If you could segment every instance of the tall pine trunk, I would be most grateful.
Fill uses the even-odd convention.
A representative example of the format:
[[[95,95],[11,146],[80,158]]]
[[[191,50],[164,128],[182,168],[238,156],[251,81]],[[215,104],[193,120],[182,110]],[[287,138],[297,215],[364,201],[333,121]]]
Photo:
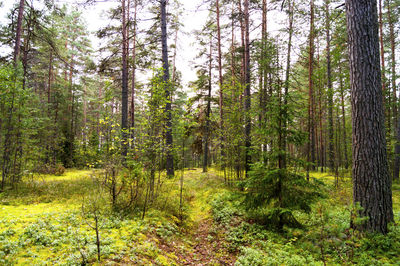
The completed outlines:
[[[132,77],[131,98],[131,104],[130,108],[131,112],[130,121],[130,137],[132,140],[132,146],[134,146],[135,140],[135,128],[134,130],[135,124],[135,93],[136,71],[136,46],[137,24],[137,0],[134,0],[134,8],[133,29],[133,35],[132,62]]]
[[[262,0],[262,27],[261,34],[262,38],[261,43],[261,51],[259,67],[259,119],[259,127],[262,128],[266,125],[267,121],[266,122],[267,116],[267,103],[268,99],[267,86],[267,80],[268,66],[266,61],[267,47],[267,0]],[[261,160],[264,161],[266,157],[265,154],[266,143],[266,139],[261,139]]]
[[[308,64],[309,69],[308,72],[309,88],[309,92],[308,121],[308,131],[309,135],[308,148],[308,162],[310,163],[313,170],[315,169],[315,130],[314,105],[315,107],[314,100],[314,83],[313,78],[314,56],[314,2],[315,1],[311,0],[310,5],[310,22],[309,45],[309,60]],[[309,170],[310,165],[306,168]],[[308,170],[307,173],[308,175]]]
[[[14,62],[16,65],[17,60],[19,59],[20,51],[22,30],[23,16],[25,4],[25,0],[20,0],[20,2],[18,10],[18,14],[17,23],[16,34],[14,50]]]
[[[245,83],[245,32],[244,13],[242,7],[242,2],[243,1],[239,0],[238,4],[239,6],[239,18],[240,22],[241,38],[242,57],[241,60],[242,60],[241,65],[241,84],[244,85]]]
[[[125,0],[122,0],[122,107],[121,111],[122,115],[121,124],[122,137],[121,144],[121,149],[122,147],[121,153],[124,161],[126,157],[128,149],[128,132],[127,134],[128,128],[128,70],[127,63],[128,49],[127,26],[126,11]]]
[[[330,10],[329,4],[330,6],[330,0],[325,0],[326,27],[326,42],[327,64],[327,68],[328,102],[328,144],[329,162],[329,166],[332,173],[335,169],[335,164],[334,141],[334,135],[333,114],[333,93],[334,95],[332,83],[331,64],[331,51],[330,44],[331,40],[330,35]]]
[[[283,100],[283,109],[281,118],[282,122],[282,128],[280,129],[282,132],[282,137],[280,150],[279,165],[279,169],[286,169],[287,165],[287,153],[286,149],[287,143],[288,111],[288,99],[290,80],[290,66],[292,45],[293,25],[294,12],[293,11],[293,3],[289,0],[288,1],[288,7],[289,23],[288,28],[289,34],[287,50],[286,68],[285,75],[284,91]]]
[[[206,119],[206,124],[204,132],[204,147],[203,151],[204,155],[203,160],[203,172],[207,172],[208,162],[209,161],[208,157],[209,149],[208,150],[209,145],[210,125],[211,100],[212,80],[212,75],[211,77],[212,71],[212,36],[210,33],[209,61],[209,65],[208,90],[207,100]]]
[[[173,146],[172,125],[172,114],[171,97],[169,77],[168,47],[167,44],[167,19],[166,8],[167,0],[161,0],[161,29],[162,37],[161,35],[162,47],[162,55],[163,69],[164,71],[163,76],[163,80],[165,84],[165,88],[166,106],[165,105],[166,117],[165,139],[166,145],[166,166],[167,176],[170,177],[174,176],[174,167],[172,150]]]
[[[344,147],[343,154],[344,152],[344,166],[346,170],[347,170],[349,166],[348,157],[348,145],[347,136],[346,125],[345,106],[345,101],[344,92],[345,94],[343,82],[342,71],[340,64],[339,66],[339,83],[341,95],[341,100],[342,120],[342,132],[343,130],[342,139]]]
[[[382,88],[383,94],[384,112],[386,108],[385,104],[386,102],[386,93],[387,95],[386,89],[386,85],[385,66],[384,47],[383,32],[383,23],[382,4],[382,0],[379,0],[379,32],[380,52],[381,71],[382,79]],[[387,119],[387,120],[389,127],[387,129],[389,133],[390,131],[390,119]],[[390,108],[389,106],[388,110],[389,112]],[[386,116],[389,118],[390,116],[391,115]]]
[[[395,41],[394,24],[392,10],[391,1],[387,1],[387,6],[388,10],[387,11],[389,23],[390,40],[391,50],[391,80],[393,97],[392,102],[393,100],[392,110],[393,108],[393,124],[395,139],[394,161],[393,174],[393,179],[399,179],[400,163],[400,129],[398,113],[397,87],[396,84],[396,70]]]
[[[222,60],[221,41],[221,37],[220,16],[220,7],[219,0],[216,0],[216,4],[217,34],[218,57],[218,63],[219,85],[219,114],[220,138],[221,146],[220,144],[221,154],[222,168],[225,168],[225,161],[224,140],[224,134],[223,113],[223,85],[222,64]]]
[[[359,212],[360,217],[368,217],[367,221],[357,227],[362,230],[383,233],[388,233],[388,223],[393,221],[391,179],[389,175],[386,148],[383,97],[379,53],[378,18],[376,0],[360,1],[346,0],[347,25],[350,69],[353,134],[353,199],[355,204],[359,203],[362,208]]]
[[[251,102],[251,87],[250,80],[251,82],[250,63],[250,42],[249,29],[250,25],[249,18],[249,0],[244,0],[244,16],[245,38],[245,44],[244,48],[245,58],[244,63],[245,61],[245,91],[244,95],[245,97],[244,101],[245,117],[245,149],[246,147],[245,156],[245,170],[247,175],[250,169],[251,157],[251,116],[250,112]]]

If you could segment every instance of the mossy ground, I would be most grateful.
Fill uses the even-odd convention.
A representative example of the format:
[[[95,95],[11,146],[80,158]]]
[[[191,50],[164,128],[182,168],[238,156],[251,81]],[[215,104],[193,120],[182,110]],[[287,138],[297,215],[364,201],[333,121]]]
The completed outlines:
[[[309,178],[317,178],[325,183],[324,189],[327,196],[314,204],[311,212],[307,214],[303,213],[296,213],[297,219],[306,226],[301,229],[295,229],[285,228],[284,232],[274,233],[243,220],[240,225],[230,229],[227,236],[232,238],[233,247],[240,251],[236,265],[348,265],[352,264],[367,265],[399,265],[400,257],[400,211],[400,187],[398,183],[393,184],[393,205],[395,217],[395,223],[390,225],[390,231],[386,236],[361,233],[350,228],[350,217],[354,212],[352,202],[352,183],[348,175],[340,175],[338,188],[335,184],[335,176],[328,173],[312,172]],[[250,236],[254,236],[249,240],[245,238]]]
[[[400,227],[391,225],[391,232],[386,236],[362,235],[349,229],[351,206],[351,181],[347,178],[341,178],[339,188],[334,188],[334,177],[325,173],[311,173],[311,177],[321,179],[326,185],[327,197],[314,204],[312,212],[308,214],[296,213],[300,221],[306,226],[302,229],[293,229],[285,228],[284,232],[276,233],[254,223],[241,206],[242,195],[240,191],[225,186],[221,172],[211,168],[208,173],[202,173],[200,169],[193,169],[184,171],[184,222],[180,222],[176,210],[179,205],[179,171],[176,178],[165,182],[160,193],[160,205],[150,209],[142,221],[140,213],[125,217],[105,212],[101,217],[100,227],[101,249],[101,263],[97,262],[96,257],[95,232],[87,223],[94,225],[91,217],[84,217],[81,206],[85,196],[90,195],[96,188],[92,178],[96,173],[90,170],[69,170],[62,176],[44,176],[29,177],[15,190],[8,190],[0,194],[0,265],[80,265],[84,260],[95,265],[129,264],[134,265],[234,265],[302,265],[307,264],[322,265],[349,264],[356,263],[364,265],[395,264],[400,261]],[[396,183],[393,186],[393,200],[396,223],[400,222],[400,184]]]
[[[82,203],[96,188],[92,178],[96,173],[90,170],[68,170],[63,176],[44,175],[27,177],[24,183],[18,186],[17,190],[8,190],[0,195],[0,264],[15,265],[31,264],[36,265],[79,265],[85,260],[93,264],[99,264],[96,260],[95,232],[88,224],[93,225],[94,220],[83,216],[82,209]],[[213,195],[222,189],[223,183],[219,180],[202,173],[198,170],[185,171],[184,182],[185,219],[183,225],[170,209],[178,206],[179,198],[179,175],[174,179],[164,183],[159,202],[157,208],[150,208],[144,219],[140,219],[141,213],[123,218],[116,215],[106,214],[101,217],[101,228],[100,226],[102,264],[115,264],[123,263],[139,265],[178,265],[195,260],[195,250],[199,245],[197,231],[204,221],[211,221],[209,202]]]

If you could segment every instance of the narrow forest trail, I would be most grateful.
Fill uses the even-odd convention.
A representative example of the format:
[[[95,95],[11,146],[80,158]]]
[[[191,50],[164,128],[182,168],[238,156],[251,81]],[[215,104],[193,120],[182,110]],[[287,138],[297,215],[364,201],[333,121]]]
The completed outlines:
[[[179,259],[180,265],[234,265],[236,257],[228,251],[221,235],[222,232],[216,228],[212,218],[211,209],[211,203],[213,196],[225,189],[222,179],[215,172],[203,173],[201,169],[193,169],[185,172],[184,177],[184,190],[190,194],[190,198],[187,221],[188,227],[184,231],[182,238],[177,241],[186,246],[184,249],[179,249],[178,243],[162,243],[160,248],[174,253]]]

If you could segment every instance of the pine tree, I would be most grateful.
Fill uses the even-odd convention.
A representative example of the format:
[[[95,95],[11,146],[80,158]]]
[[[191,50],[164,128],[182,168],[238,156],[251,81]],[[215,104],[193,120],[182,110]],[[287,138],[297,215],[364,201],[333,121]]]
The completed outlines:
[[[161,34],[162,50],[162,57],[163,67],[164,73],[163,80],[165,84],[165,93],[166,103],[165,107],[166,117],[165,135],[166,149],[166,164],[167,176],[174,177],[174,165],[172,152],[173,144],[172,127],[171,118],[172,120],[171,97],[170,81],[169,72],[168,52],[167,39],[167,17],[166,10],[167,0],[161,0],[161,28],[162,36]]]
[[[362,1],[354,1],[346,0],[347,30],[349,38],[349,54],[352,106],[353,128],[353,190],[354,204],[359,203],[362,208],[358,213],[363,217],[368,217],[367,221],[358,227],[363,230],[377,232],[384,234],[388,232],[388,223],[393,221],[391,178],[389,177],[386,146],[383,100],[382,83],[379,65],[379,46],[377,4],[376,0]]]

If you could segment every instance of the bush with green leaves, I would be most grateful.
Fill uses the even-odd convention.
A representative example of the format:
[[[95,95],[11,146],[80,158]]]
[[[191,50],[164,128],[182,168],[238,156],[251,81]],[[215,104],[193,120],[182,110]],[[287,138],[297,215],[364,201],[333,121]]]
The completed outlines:
[[[273,243],[269,241],[262,241],[261,244],[261,249],[256,249],[248,247],[242,248],[240,255],[236,261],[235,266],[252,266],[287,265],[324,265],[323,262],[315,261],[311,255],[307,252],[298,253],[300,252],[292,246],[290,242],[285,245],[278,245]]]
[[[216,196],[211,203],[213,219],[217,222],[221,224],[227,224],[231,221],[234,216],[239,214],[239,212],[237,208],[232,204],[233,202],[229,200],[230,194],[223,194]]]
[[[302,227],[301,223],[293,216],[293,211],[297,210],[305,212],[310,212],[312,203],[317,199],[323,196],[321,188],[322,183],[316,180],[307,181],[305,177],[297,173],[293,173],[286,169],[268,168],[262,163],[257,163],[253,165],[252,169],[249,173],[249,178],[244,181],[245,196],[244,204],[248,210],[252,210],[256,214],[256,219],[263,224],[271,226],[281,231],[284,225],[291,227]]]

